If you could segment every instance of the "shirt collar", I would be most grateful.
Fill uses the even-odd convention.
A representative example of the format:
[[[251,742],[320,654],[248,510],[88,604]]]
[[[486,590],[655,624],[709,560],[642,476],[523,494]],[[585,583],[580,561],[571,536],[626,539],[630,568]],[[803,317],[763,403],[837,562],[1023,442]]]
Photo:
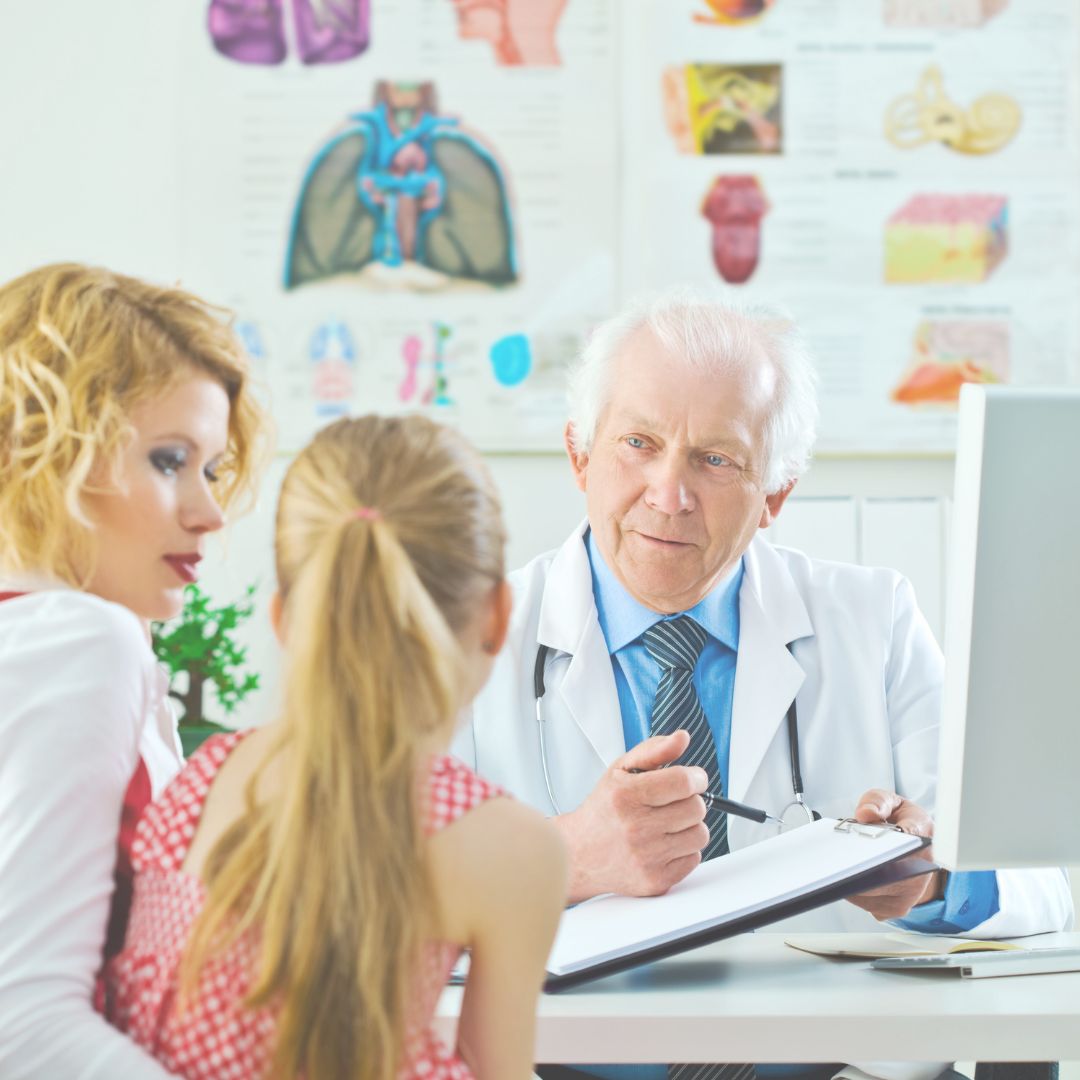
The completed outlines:
[[[739,628],[739,593],[743,576],[743,560],[696,605],[685,612],[664,616],[642,605],[627,592],[601,556],[590,529],[586,531],[585,542],[592,573],[593,593],[600,624],[609,652],[613,654],[632,642],[658,621],[684,614],[691,616],[714,638],[734,650],[738,650]]]
[[[21,592],[26,593],[35,592],[62,590],[74,591],[74,587],[59,579],[40,572],[24,572],[15,574],[0,575],[0,591]]]

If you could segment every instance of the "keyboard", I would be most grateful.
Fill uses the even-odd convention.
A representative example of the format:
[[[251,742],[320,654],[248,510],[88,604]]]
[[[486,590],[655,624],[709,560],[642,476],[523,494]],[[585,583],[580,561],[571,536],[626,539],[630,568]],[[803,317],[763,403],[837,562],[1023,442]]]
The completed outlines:
[[[978,953],[959,953],[925,956],[883,958],[872,961],[872,967],[878,970],[901,971],[959,970],[962,977],[973,978],[1080,971],[1080,948],[1069,947]]]

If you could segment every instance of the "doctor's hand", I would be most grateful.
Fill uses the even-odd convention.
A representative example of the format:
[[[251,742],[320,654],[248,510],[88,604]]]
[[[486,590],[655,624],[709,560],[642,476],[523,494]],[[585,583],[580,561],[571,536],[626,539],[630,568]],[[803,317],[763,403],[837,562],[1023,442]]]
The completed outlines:
[[[917,905],[941,898],[944,888],[945,872],[937,872],[913,878],[848,898],[850,902],[882,921],[904,917]],[[872,788],[861,797],[854,815],[856,820],[869,824],[887,823],[897,825],[907,833],[918,836],[933,837],[933,819],[923,808],[895,793]],[[932,847],[919,852],[921,856],[932,861]]]
[[[704,819],[706,808],[699,794],[706,790],[708,778],[704,768],[672,765],[686,750],[690,741],[687,731],[648,738],[615,761],[576,811],[555,818],[569,853],[568,902],[573,903],[604,892],[641,896],[662,894],[684,877],[700,862],[700,853],[710,837]]]

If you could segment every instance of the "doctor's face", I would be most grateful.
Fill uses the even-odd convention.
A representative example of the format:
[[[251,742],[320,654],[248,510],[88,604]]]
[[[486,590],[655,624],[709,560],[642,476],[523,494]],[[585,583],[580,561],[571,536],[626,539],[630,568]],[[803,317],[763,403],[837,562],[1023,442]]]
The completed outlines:
[[[698,603],[738,562],[757,530],[770,524],[790,489],[767,497],[761,483],[765,467],[762,435],[776,380],[766,358],[748,374],[719,374],[696,371],[670,356],[646,329],[626,342],[612,363],[608,401],[601,415],[590,453],[570,456],[579,488],[585,492],[590,526],[604,560],[630,594],[649,609],[664,613],[683,612]]]
[[[194,370],[165,391],[131,409],[132,436],[111,469],[103,466],[91,479],[95,490],[84,499],[95,530],[100,554],[87,590],[130,609],[145,620],[162,620],[176,615],[182,607],[184,586],[197,578],[205,535],[222,527],[224,516],[212,493],[216,465],[227,448],[230,408],[226,390],[215,380]]]

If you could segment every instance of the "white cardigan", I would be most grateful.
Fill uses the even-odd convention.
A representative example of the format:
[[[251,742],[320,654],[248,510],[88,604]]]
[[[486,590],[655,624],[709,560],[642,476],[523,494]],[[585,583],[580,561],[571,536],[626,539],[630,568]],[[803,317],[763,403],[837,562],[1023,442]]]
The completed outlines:
[[[9,1080],[103,1080],[122,1076],[131,1080],[163,1080],[170,1074],[92,1010],[95,977],[100,968],[114,880],[119,825],[124,794],[142,756],[156,797],[183,763],[164,674],[155,662],[143,624],[128,609],[76,590],[20,583],[31,594],[0,602],[0,1075]],[[18,582],[0,585],[0,591],[20,591]]]

